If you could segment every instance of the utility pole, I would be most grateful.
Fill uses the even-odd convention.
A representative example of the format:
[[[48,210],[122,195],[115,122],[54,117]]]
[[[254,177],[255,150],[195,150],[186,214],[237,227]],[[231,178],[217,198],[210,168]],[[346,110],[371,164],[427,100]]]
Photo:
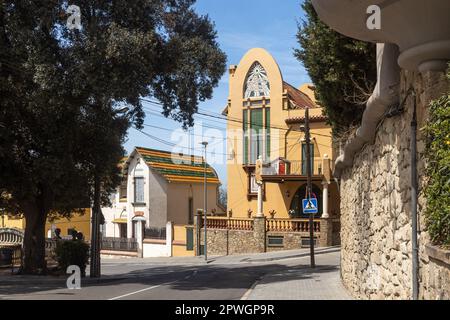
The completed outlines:
[[[305,114],[305,129],[306,151],[306,158],[307,180],[307,196],[308,202],[311,198],[312,188],[312,183],[311,160],[310,137],[309,114],[309,109],[306,105]],[[315,268],[314,245],[314,214],[310,212],[309,219],[309,223],[310,245],[310,262],[311,268]]]
[[[205,141],[201,143],[204,147],[204,250],[205,262],[207,262],[207,148],[208,142]]]

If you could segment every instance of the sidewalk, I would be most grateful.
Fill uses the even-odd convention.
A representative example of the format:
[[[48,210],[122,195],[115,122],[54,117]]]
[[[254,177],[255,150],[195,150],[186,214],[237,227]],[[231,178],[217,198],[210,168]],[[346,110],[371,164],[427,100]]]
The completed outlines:
[[[299,250],[280,251],[268,252],[264,253],[244,254],[224,256],[208,256],[208,260],[207,264],[230,264],[257,263],[270,262],[309,257],[309,249],[297,249]],[[102,266],[107,266],[123,264],[126,265],[194,265],[203,265],[206,263],[203,256],[193,256],[189,257],[167,257],[141,258],[102,258]],[[339,252],[340,247],[329,247],[325,248],[316,248],[316,254],[319,255],[331,252]]]
[[[339,260],[340,252],[327,252],[329,253],[316,255],[316,268],[312,269],[308,266],[309,260],[309,256],[305,256],[300,260],[305,263],[299,267],[294,267],[282,273],[267,274],[261,279],[256,282],[248,292],[244,295],[243,300],[349,300],[353,299],[343,286],[340,277]]]

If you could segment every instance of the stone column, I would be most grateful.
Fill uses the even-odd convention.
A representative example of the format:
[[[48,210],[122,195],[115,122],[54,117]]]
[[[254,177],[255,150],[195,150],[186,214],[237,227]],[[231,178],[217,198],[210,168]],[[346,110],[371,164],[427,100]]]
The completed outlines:
[[[323,216],[320,220],[320,235],[319,246],[322,247],[327,247],[332,246],[332,236],[333,232],[332,227],[332,220],[329,218],[323,218]]]
[[[265,216],[259,217],[258,216],[254,218],[254,230],[253,230],[255,242],[257,253],[261,253],[266,251],[266,220]]]
[[[257,201],[258,203],[257,208],[257,212],[256,217],[260,218],[264,217],[263,208],[263,204],[262,187],[262,183],[258,183],[258,197]]]
[[[171,221],[170,221],[166,223],[166,251],[169,257],[172,257],[173,253],[172,247],[173,237],[173,225]]]
[[[143,237],[144,239],[143,230],[143,224],[145,221],[146,220],[145,217],[141,216],[135,216],[132,220],[136,222],[136,238],[138,250],[137,249],[138,257],[139,258],[143,258]]]
[[[322,182],[323,188],[323,193],[322,197],[323,205],[323,212],[321,217],[324,218],[329,218],[328,207],[328,182],[324,181]]]

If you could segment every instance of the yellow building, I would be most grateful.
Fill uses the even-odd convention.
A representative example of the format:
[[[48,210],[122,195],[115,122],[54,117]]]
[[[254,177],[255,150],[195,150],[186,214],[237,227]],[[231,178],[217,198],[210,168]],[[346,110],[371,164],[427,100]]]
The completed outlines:
[[[46,237],[51,238],[54,236],[54,229],[60,229],[61,231],[60,236],[64,238],[65,237],[70,237],[70,231],[73,230],[83,233],[85,240],[90,240],[90,236],[91,232],[90,227],[90,209],[84,209],[85,213],[82,215],[78,214],[74,214],[72,218],[61,218],[46,222],[45,229],[45,233]],[[0,217],[0,228],[14,228],[22,230],[26,229],[25,228],[26,220],[23,218],[16,218],[12,216],[5,214]]]
[[[305,133],[301,130],[305,120],[305,109],[309,108],[311,135],[311,155],[313,175],[313,195],[318,199],[319,211],[318,216],[327,217],[337,217],[339,213],[339,202],[337,186],[332,179],[332,165],[334,157],[332,145],[331,129],[322,113],[322,108],[316,104],[312,85],[305,84],[298,89],[284,81],[278,65],[272,56],[265,49],[256,48],[248,51],[237,66],[231,66],[229,70],[229,93],[228,104],[223,113],[228,119],[227,129],[228,157],[227,169],[228,191],[227,214],[237,217],[255,216],[257,209],[257,186],[255,178],[255,164],[258,157],[262,157],[263,165],[262,175],[263,185],[263,214],[268,217],[273,215],[277,218],[303,218],[302,200],[306,193],[306,154]]]

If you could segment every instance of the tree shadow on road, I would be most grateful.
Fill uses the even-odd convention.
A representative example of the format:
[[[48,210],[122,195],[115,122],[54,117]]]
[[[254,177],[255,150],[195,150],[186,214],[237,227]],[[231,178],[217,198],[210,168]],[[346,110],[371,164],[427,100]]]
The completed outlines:
[[[70,290],[66,289],[66,278],[50,279],[46,277],[33,277],[28,281],[23,276],[18,282],[12,277],[0,278],[0,296],[19,295],[23,294],[37,298],[50,294],[62,299],[70,297],[77,299],[108,299],[108,287],[124,286],[124,290],[134,284],[139,285],[139,288],[165,284],[169,290],[175,291],[185,299],[190,299],[188,291],[221,290],[233,290],[240,289],[244,291],[251,287],[256,281],[267,275],[272,275],[264,279],[265,283],[305,279],[325,273],[338,271],[338,265],[318,265],[314,270],[304,265],[288,266],[275,263],[262,265],[246,264],[214,265],[200,265],[152,266],[132,271],[116,276],[106,276],[99,279],[82,279],[82,290]],[[81,294],[81,291],[87,293],[94,288],[101,291],[104,295],[97,295]],[[211,295],[211,300],[216,296]],[[20,295],[16,298],[21,299]]]

